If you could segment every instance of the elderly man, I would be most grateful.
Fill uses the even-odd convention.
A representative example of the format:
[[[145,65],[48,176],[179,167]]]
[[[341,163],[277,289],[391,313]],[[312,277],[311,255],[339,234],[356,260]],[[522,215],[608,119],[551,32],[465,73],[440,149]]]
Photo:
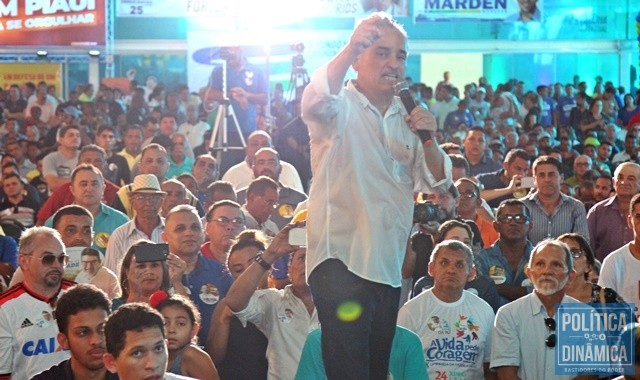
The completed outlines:
[[[263,131],[255,131],[249,135],[245,151],[246,155],[244,161],[237,164],[228,169],[222,178],[225,181],[231,182],[237,190],[248,186],[255,177],[252,166],[255,153],[262,148],[273,148],[271,135]],[[295,168],[289,163],[281,161],[282,171],[280,178],[283,184],[296,190],[302,192],[304,191],[300,177]]]
[[[590,209],[587,215],[587,224],[589,232],[591,246],[597,259],[601,261],[611,253],[634,239],[634,232],[628,222],[627,215],[630,215],[630,202],[633,197],[640,192],[640,167],[637,163],[625,162],[617,167],[614,174],[613,184],[615,191],[615,195],[596,204]]]
[[[120,267],[122,259],[130,246],[140,239],[146,239],[158,243],[162,243],[161,234],[164,229],[164,219],[159,215],[164,196],[167,194],[161,190],[160,185],[156,176],[149,174],[143,174],[135,177],[129,195],[130,203],[135,211],[135,216],[133,219],[116,229],[110,238],[107,246],[105,262],[106,267],[116,273],[120,273]]]
[[[589,237],[586,222],[586,212],[583,204],[574,198],[562,194],[560,190],[562,181],[561,166],[559,161],[549,156],[541,156],[533,162],[534,184],[537,191],[527,196],[523,201],[531,213],[532,228],[529,234],[529,240],[535,244],[547,238],[554,238],[564,233],[574,232]]]
[[[493,280],[500,296],[502,305],[506,304],[523,296],[530,292],[530,282],[526,276],[525,271],[533,246],[527,238],[531,225],[529,210],[520,200],[510,199],[502,202],[498,207],[496,213],[496,219],[493,223],[494,228],[499,234],[499,239],[491,246],[480,251],[476,256],[477,269],[479,274],[487,276]]]
[[[447,189],[450,185],[450,160],[436,142],[428,138],[437,128],[433,115],[423,107],[414,107],[408,115],[395,93],[394,85],[404,77],[407,52],[407,38],[405,30],[385,13],[377,13],[363,19],[356,27],[346,45],[324,66],[314,73],[302,99],[302,115],[310,131],[312,169],[314,177],[309,204],[307,274],[322,327],[322,352],[328,378],[387,378],[389,355],[394,334],[401,291],[401,268],[410,231],[413,208],[413,192],[440,188]],[[336,310],[347,301],[359,302],[362,314],[356,321],[344,321]],[[344,87],[346,72],[353,67],[358,77]]]
[[[583,180],[585,175],[588,171],[592,169],[593,162],[591,157],[587,155],[581,155],[574,159],[573,165],[573,169],[574,175],[566,179],[564,183],[574,188],[580,185]]]
[[[163,240],[168,244],[170,253],[175,254],[187,264],[182,280],[183,285],[187,288],[191,299],[197,307],[203,317],[198,334],[199,341],[204,344],[208,335],[212,314],[219,300],[225,297],[233,281],[224,263],[205,257],[201,254],[200,247],[204,240],[204,236],[202,224],[195,208],[189,205],[180,205],[171,210],[165,221],[165,229],[162,235]]]
[[[492,338],[491,368],[496,370],[499,379],[568,379],[574,376],[559,376],[555,375],[556,347],[555,331],[556,321],[554,317],[558,303],[579,302],[565,294],[565,287],[576,275],[573,269],[573,258],[567,245],[557,240],[544,240],[533,249],[526,272],[534,288],[534,292],[502,307],[497,312]]]
[[[491,334],[494,316],[491,306],[474,294],[464,290],[466,283],[475,276],[474,260],[472,250],[462,242],[451,240],[445,240],[434,247],[429,264],[429,273],[434,279],[433,287],[425,291],[405,304],[399,311],[398,324],[416,333],[422,341],[424,357],[428,367],[429,378],[454,378],[458,377],[468,379],[494,378],[489,369],[489,361],[491,349]],[[469,360],[455,360],[462,350]]]
[[[226,200],[222,200],[213,204],[209,209],[206,215],[206,223],[205,228],[208,241],[201,246],[201,250],[204,256],[215,260],[226,265],[228,253],[236,237],[245,227],[245,218],[240,205],[234,201]]]
[[[146,146],[142,151],[138,166],[138,174],[154,175],[159,183],[164,182],[169,167],[168,154],[165,148],[158,144],[153,143]],[[135,213],[130,200],[129,194],[132,190],[133,184],[128,184],[127,186],[123,186],[118,192],[116,197],[110,206],[126,214],[132,219]],[[187,189],[188,204],[198,208],[199,214],[204,215],[204,211],[200,205],[196,196]]]
[[[19,245],[19,264],[24,276],[23,280],[0,297],[0,371],[2,378],[27,379],[70,357],[69,353],[61,348],[56,341],[58,328],[53,317],[54,309],[57,299],[74,283],[63,279],[63,273],[69,258],[66,254],[65,247],[59,232],[47,227],[32,227],[22,234]]]

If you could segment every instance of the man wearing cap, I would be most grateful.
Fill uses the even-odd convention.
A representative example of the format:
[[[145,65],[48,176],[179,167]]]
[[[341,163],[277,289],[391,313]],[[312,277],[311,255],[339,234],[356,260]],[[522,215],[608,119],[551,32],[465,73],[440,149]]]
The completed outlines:
[[[486,118],[489,113],[490,107],[490,103],[485,100],[486,92],[485,87],[479,87],[469,101],[469,109],[473,114],[476,120],[482,120]]]
[[[591,241],[591,246],[597,259],[601,261],[612,252],[634,239],[634,233],[627,221],[627,216],[629,212],[630,201],[634,195],[640,192],[640,165],[628,161],[619,165],[614,172],[613,184],[615,191],[615,195],[596,204],[590,209],[587,218],[587,224]]]
[[[151,143],[143,148],[138,165],[138,174],[150,174],[155,176],[159,182],[164,182],[169,167],[168,154],[164,147],[155,143]],[[129,194],[132,188],[133,184],[128,184],[119,190],[116,197],[111,204],[112,207],[126,214],[131,218],[135,215],[135,211],[130,202]],[[196,196],[186,189],[187,196],[189,204],[197,208],[200,215],[204,216],[204,211]]]
[[[72,125],[60,127],[58,141],[59,145],[58,150],[47,155],[43,161],[43,175],[51,191],[55,191],[60,186],[64,183],[69,181],[71,173],[78,161],[80,142],[80,132],[79,127]]]
[[[142,174],[135,177],[129,193],[130,204],[135,212],[135,216],[132,220],[117,228],[110,237],[107,247],[105,262],[106,267],[116,273],[120,273],[121,260],[131,245],[140,239],[147,239],[157,243],[163,243],[161,234],[164,230],[164,221],[160,216],[162,201],[166,193],[161,190],[160,184],[154,174]]]
[[[613,147],[609,141],[605,140],[601,142],[597,140],[600,145],[595,147],[597,148],[595,158],[593,159],[593,163],[594,169],[596,169],[602,174],[608,174],[610,177],[613,171],[610,159],[612,152]],[[585,144],[587,144],[587,141],[591,138],[585,139]]]
[[[579,156],[574,160],[573,165],[573,169],[574,175],[566,179],[564,183],[571,187],[576,187],[580,185],[584,179],[585,174],[592,169],[592,160],[588,155],[584,155],[584,154]]]

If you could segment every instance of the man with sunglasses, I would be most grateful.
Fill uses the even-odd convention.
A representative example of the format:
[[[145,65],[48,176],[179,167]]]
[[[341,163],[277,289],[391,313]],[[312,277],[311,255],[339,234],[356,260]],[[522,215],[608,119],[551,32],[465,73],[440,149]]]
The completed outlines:
[[[575,376],[559,376],[555,374],[556,353],[555,318],[556,306],[560,303],[575,303],[580,302],[564,294],[568,282],[573,280],[576,274],[573,268],[573,259],[568,246],[560,241],[547,239],[536,245],[531,253],[526,273],[534,288],[534,292],[500,308],[496,316],[492,338],[491,365],[501,379],[569,379]]]
[[[529,211],[522,201],[514,199],[509,199],[501,202],[496,211],[496,219],[493,223],[493,227],[499,234],[499,239],[491,246],[480,251],[476,256],[477,269],[479,274],[490,277],[495,283],[503,305],[524,296],[531,291],[531,283],[527,277],[525,269],[534,245],[526,238],[531,228]]]
[[[53,316],[57,299],[74,283],[63,279],[63,274],[68,258],[60,233],[48,227],[32,227],[22,234],[19,245],[19,265],[23,272],[24,279],[6,292],[0,298],[0,379],[28,379],[40,372],[70,357],[68,351],[64,351],[56,340],[59,331]]]

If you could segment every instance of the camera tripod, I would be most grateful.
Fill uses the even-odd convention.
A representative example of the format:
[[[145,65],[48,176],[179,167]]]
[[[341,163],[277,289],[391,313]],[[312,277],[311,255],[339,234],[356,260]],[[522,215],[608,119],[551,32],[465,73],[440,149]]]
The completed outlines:
[[[222,79],[223,99],[218,101],[217,111],[209,146],[209,152],[216,152],[215,156],[219,164],[222,158],[222,153],[231,150],[245,150],[246,143],[239,124],[232,104],[227,96],[226,71],[226,61],[222,60],[215,62],[222,66]],[[239,137],[241,146],[229,145],[228,117],[231,117],[235,127],[236,132]]]

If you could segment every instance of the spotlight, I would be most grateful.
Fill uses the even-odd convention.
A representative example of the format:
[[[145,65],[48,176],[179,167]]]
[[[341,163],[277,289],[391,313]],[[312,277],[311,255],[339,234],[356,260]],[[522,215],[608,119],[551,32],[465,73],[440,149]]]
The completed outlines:
[[[89,50],[88,53],[89,56],[92,57],[96,58],[100,56],[100,54],[101,54],[99,50]]]
[[[45,50],[38,50],[36,53],[37,57],[40,58],[46,58],[48,54],[49,53]]]

